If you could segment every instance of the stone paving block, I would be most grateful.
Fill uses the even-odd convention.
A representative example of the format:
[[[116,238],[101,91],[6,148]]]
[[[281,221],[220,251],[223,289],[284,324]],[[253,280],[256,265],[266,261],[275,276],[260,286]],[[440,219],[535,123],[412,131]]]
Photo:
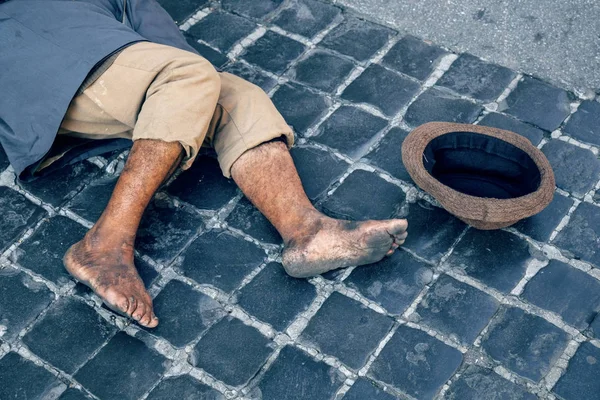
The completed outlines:
[[[455,372],[461,363],[463,358],[461,353],[457,350],[432,337],[421,331],[404,326],[400,326],[389,342],[385,346],[378,357],[373,363],[368,375],[393,386],[418,399],[432,399],[442,386]]]
[[[586,329],[600,310],[600,281],[583,272],[557,260],[551,260],[548,266],[539,271],[528,283],[522,295],[528,301],[540,307],[554,312],[560,315],[564,321],[580,329]]]
[[[236,195],[237,191],[237,187],[233,181],[224,177],[218,162],[216,159],[209,157],[198,157],[191,168],[185,171],[172,182],[168,189],[169,193],[188,203],[202,210],[216,210],[222,207]]]
[[[313,201],[323,196],[328,187],[347,170],[348,164],[344,161],[334,156],[329,152],[317,148],[309,147],[296,147],[291,150],[291,154],[305,191],[310,199]]]
[[[483,102],[490,102],[496,100],[509,85],[516,76],[515,72],[507,68],[494,64],[486,62],[470,54],[464,53],[459,56],[450,67],[448,71],[436,82],[437,85],[446,87],[462,95],[477,99]]]
[[[563,129],[563,132],[572,137],[578,140],[596,145],[600,145],[600,103],[597,101],[591,101],[587,100],[582,102],[575,113],[571,117]]]
[[[65,372],[72,374],[81,366],[116,332],[116,328],[103,319],[95,310],[83,302],[72,298],[62,298],[50,308],[40,321],[37,321],[33,328],[23,337],[23,341],[33,353]]]
[[[374,149],[365,156],[372,164],[386,171],[395,177],[406,182],[413,183],[401,159],[401,151],[402,143],[409,133],[401,129],[396,127],[387,132],[375,149]]]
[[[7,156],[2,147],[0,145],[0,171],[2,171],[6,169],[10,164]]]
[[[132,400],[137,399],[152,388],[158,381],[169,366],[170,362],[154,350],[150,349],[141,341],[124,333],[120,332],[111,339],[108,344],[75,374],[74,378],[92,393],[103,400]]]
[[[552,131],[559,127],[570,113],[570,97],[567,92],[532,77],[526,76],[511,93],[506,100],[507,109],[503,111],[510,114],[523,121],[531,123],[547,131]]]
[[[488,126],[511,131],[525,137],[536,146],[540,143],[544,136],[544,131],[531,125],[525,123],[506,115],[492,112],[486,115],[479,123],[479,125]]]
[[[202,284],[211,284],[225,291],[229,292],[238,287],[246,275],[262,264],[266,258],[265,251],[248,241],[233,236],[223,231],[213,230],[203,234],[193,242],[187,250],[182,254],[183,260],[179,267],[185,275]]]
[[[278,82],[274,79],[241,62],[236,62],[226,67],[225,71],[240,77],[260,87],[263,91],[268,92],[275,87]]]
[[[205,6],[208,0],[159,0],[159,2],[164,9],[169,13],[176,23],[180,24],[185,21],[185,19],[193,15],[196,10],[200,9]]]
[[[411,104],[406,113],[404,119],[406,123],[413,127],[416,127],[425,123],[435,121],[462,123],[473,123],[484,108],[476,104],[444,92],[438,89],[432,88],[422,94]]]
[[[305,46],[301,43],[297,41],[269,30],[253,44],[247,48],[246,52],[243,56],[244,59],[252,64],[254,64],[267,71],[277,74],[281,74],[288,68],[289,64],[301,55],[305,51]]]
[[[345,400],[393,400],[397,398],[382,389],[376,386],[370,381],[363,378],[359,378],[353,385],[343,398]]]
[[[569,338],[565,332],[541,318],[517,308],[509,308],[503,307],[495,317],[490,325],[488,333],[482,342],[482,347],[491,357],[500,362],[503,366],[524,377],[537,382],[549,372],[551,368],[561,355],[567,345]]]
[[[514,228],[538,241],[544,242],[548,240],[553,232],[566,214],[567,214],[574,202],[573,200],[557,193],[555,193],[553,200],[543,211],[531,217],[520,221],[514,225]]]
[[[275,263],[270,263],[249,283],[243,287],[237,296],[238,304],[250,314],[265,322],[270,324],[279,331],[284,331],[297,315],[308,308],[316,296],[316,288],[306,280],[292,278],[286,273],[281,264]]]
[[[144,213],[137,235],[136,244],[136,249],[143,253],[148,255],[157,262],[168,263],[177,255],[192,238],[204,225],[202,218],[181,206],[176,206],[164,200],[156,198]]]
[[[424,258],[437,263],[448,251],[466,227],[464,223],[441,208],[433,206],[429,203],[425,201],[419,201],[416,203],[409,204],[409,210],[407,218],[409,225],[409,234],[403,246]]]
[[[27,274],[20,273],[13,269],[4,269],[0,271],[0,324],[2,327],[0,331],[3,340],[9,341],[15,338],[23,328],[24,328],[31,322],[53,301],[54,297],[53,293],[43,284],[32,280]]]
[[[82,391],[73,388],[69,388],[57,399],[60,400],[89,400],[90,398],[85,395]]]
[[[11,352],[0,359],[0,392],[0,399],[20,400],[43,399],[54,398],[64,390],[66,385],[58,380],[57,378],[44,368],[36,365],[32,362],[23,358],[15,353]]]
[[[578,147],[560,140],[551,140],[543,146],[542,151],[548,159],[553,169],[557,186],[562,189],[571,193],[577,197],[583,197],[590,190],[595,187],[596,183],[600,180],[600,162],[594,154],[589,150]]]
[[[108,176],[93,181],[83,190],[70,201],[68,208],[80,216],[91,222],[96,222],[100,217],[109,201],[118,179],[118,177]]]
[[[374,64],[369,67],[345,89],[341,96],[344,99],[355,102],[362,103],[368,103],[378,108],[385,114],[391,117],[398,113],[402,107],[406,105],[419,90],[419,85],[415,82],[393,71],[387,69],[377,64]]]
[[[342,106],[333,113],[319,128],[316,135],[310,139],[323,144],[324,144],[352,158],[357,158],[367,150],[374,139],[383,128],[387,125],[387,121],[371,114],[359,108],[350,106]]]
[[[289,32],[302,35],[311,39],[327,27],[341,14],[341,10],[333,5],[313,0],[292,0],[289,6],[283,9],[273,21],[273,23]]]
[[[363,170],[354,170],[344,181],[340,187],[323,203],[322,207],[325,213],[335,218],[357,220],[380,219],[388,219],[394,214],[404,201],[406,196],[400,188],[373,173]],[[370,193],[369,201],[365,201],[364,193]]]
[[[499,307],[498,301],[487,294],[471,286],[456,280],[446,275],[442,275],[427,293],[417,307],[416,312],[420,318],[419,323],[430,327],[447,336],[453,337],[464,344],[471,344],[487,324]]]
[[[464,270],[466,274],[504,293],[509,293],[524,276],[528,264],[532,258],[528,243],[517,236],[501,230],[491,231],[481,231],[470,228],[457,245],[447,261],[450,265]]]
[[[442,56],[448,54],[445,50],[412,36],[408,35],[398,41],[388,52],[380,62],[385,66],[420,80],[425,80],[433,71],[436,67]]]
[[[382,48],[395,33],[394,31],[386,27],[356,18],[352,17],[347,17],[345,21],[328,33],[320,44],[325,47],[332,49],[346,55],[350,56],[359,61],[365,61],[371,58],[378,50]]]
[[[160,324],[150,332],[166,339],[176,347],[183,347],[203,333],[213,323],[226,314],[219,303],[207,296],[193,289],[183,282],[176,280],[171,280],[163,289],[153,301],[154,311],[160,320]]]
[[[600,208],[589,203],[582,202],[571,216],[568,224],[558,235],[554,242],[557,246],[570,252],[575,257],[592,263],[595,265],[600,265]]]
[[[15,191],[7,187],[0,187],[0,209],[2,212],[0,215],[0,252],[2,252],[16,240],[30,227],[42,218],[45,213],[44,209],[30,202],[26,197]]]
[[[229,62],[229,60],[226,55],[204,44],[199,42],[197,38],[186,33],[185,35],[187,43],[195,49],[198,53],[209,61],[215,68],[219,69]]]
[[[379,304],[392,314],[401,315],[415,299],[424,286],[431,282],[434,273],[427,264],[418,260],[405,251],[398,250],[391,257],[386,257],[377,263],[368,266],[356,268],[344,282],[348,286],[358,291],[367,298]]]
[[[351,368],[358,370],[365,364],[368,358],[395,323],[392,319],[367,308],[360,303],[335,291],[325,302],[317,313],[311,320],[301,336],[302,340],[315,346],[322,352],[336,357]]]
[[[82,161],[73,165],[62,168],[39,179],[29,182],[24,182],[17,180],[19,186],[28,191],[45,202],[57,207],[61,206],[69,197],[71,197],[79,190],[99,174],[100,170],[97,166],[86,161]]]
[[[140,276],[142,280],[147,287],[151,286],[155,278],[158,276],[158,272],[154,268],[141,258],[136,256],[134,259],[135,265]]]
[[[249,20],[232,14],[219,11],[214,11],[202,19],[188,30],[188,34],[195,38],[200,39],[223,52],[227,52],[232,48],[234,44],[254,31],[257,26],[255,23]]]
[[[474,365],[468,365],[459,378],[451,384],[450,388],[445,394],[444,399],[449,400],[482,399],[487,400],[538,400],[537,396],[527,392],[521,387],[501,377],[491,370]]]
[[[273,96],[272,99],[278,110],[282,115],[290,126],[292,126],[297,133],[302,134],[320,118],[330,106],[330,100],[307,89],[299,85],[291,83],[287,83],[279,87]]]
[[[193,354],[190,355],[190,362],[195,366],[203,369],[211,375],[229,385],[238,386],[246,384],[258,371],[273,351],[271,347],[271,342],[254,328],[246,325],[236,319],[223,319],[210,328],[196,346]]]
[[[61,285],[65,284],[71,280],[70,276],[64,267],[63,258],[70,246],[82,239],[87,231],[85,227],[74,221],[66,217],[60,216],[56,216],[43,223],[34,233],[20,245],[14,256],[15,260],[22,266],[32,271],[41,275],[57,284]]]
[[[275,10],[284,0],[255,0],[251,2],[244,0],[222,0],[221,4],[224,9],[249,17],[260,19]]]
[[[282,243],[282,238],[273,226],[247,198],[243,197],[238,203],[232,212],[225,221],[232,227],[238,229],[251,236],[265,243],[278,245]]]
[[[316,49],[311,52],[308,57],[299,62],[294,69],[293,76],[295,80],[326,92],[333,92],[347,77],[354,67],[353,63],[347,59],[326,51]]]
[[[337,372],[324,363],[315,361],[300,350],[289,346],[285,346],[258,385],[264,399],[282,399],[291,400],[324,399],[332,398],[344,380]]]
[[[599,339],[600,339],[600,312],[595,315],[595,316],[589,327],[588,333],[593,337]]]
[[[600,381],[597,376],[600,376],[600,349],[590,343],[586,342],[580,346],[575,355],[570,361],[566,373],[563,375],[554,388],[554,392],[566,400],[595,399],[600,392]]]
[[[205,385],[188,375],[181,376],[169,378],[162,381],[157,387],[152,390],[146,400],[171,400],[175,399],[184,400],[220,400],[225,398],[221,393]]]

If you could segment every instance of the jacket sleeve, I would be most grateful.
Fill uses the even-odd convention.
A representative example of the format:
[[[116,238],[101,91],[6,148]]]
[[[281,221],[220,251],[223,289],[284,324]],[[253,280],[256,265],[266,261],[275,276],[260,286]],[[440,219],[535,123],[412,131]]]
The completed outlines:
[[[144,38],[152,42],[172,46],[191,52],[198,53],[187,42],[179,28],[165,9],[160,6],[156,0],[127,0],[127,17],[133,29]]]

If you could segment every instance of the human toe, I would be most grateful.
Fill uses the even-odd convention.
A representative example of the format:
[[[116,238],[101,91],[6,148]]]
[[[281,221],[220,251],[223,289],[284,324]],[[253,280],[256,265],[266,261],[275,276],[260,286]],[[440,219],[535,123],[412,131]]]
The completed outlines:
[[[397,242],[404,241],[405,241],[408,235],[408,232],[406,231],[398,235],[394,235],[394,242],[399,243]]]
[[[394,220],[389,220],[388,223],[387,230],[389,234],[396,236],[403,234],[407,231],[408,225],[408,223],[406,219],[396,219]]]
[[[134,309],[134,303],[132,303],[128,297],[118,292],[111,288],[107,288],[109,289],[104,292],[96,292],[102,299],[107,306],[111,309],[117,312],[124,314],[129,314],[129,310]]]
[[[126,308],[122,309],[123,312],[128,315],[132,315],[135,311],[137,307],[137,301],[135,297],[134,296],[130,296],[128,299]]]
[[[145,307],[146,312],[144,314],[140,319],[139,322],[142,326],[149,327],[154,327],[158,324],[158,320],[154,314],[152,309],[151,300],[147,299],[149,300],[149,302]]]
[[[151,312],[151,316],[149,321],[145,326],[149,328],[153,328],[155,327],[159,324],[159,320],[153,312]]]
[[[137,306],[135,310],[131,315],[132,318],[137,321],[140,322],[143,317],[145,316],[146,312],[146,307],[143,301],[137,301]]]

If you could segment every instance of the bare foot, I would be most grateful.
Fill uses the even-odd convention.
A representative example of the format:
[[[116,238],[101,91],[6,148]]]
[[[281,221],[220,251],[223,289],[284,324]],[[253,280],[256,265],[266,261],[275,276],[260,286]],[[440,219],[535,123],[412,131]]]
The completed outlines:
[[[158,320],[153,312],[151,299],[135,267],[133,260],[133,245],[110,246],[98,245],[100,241],[94,233],[90,230],[83,240],[73,245],[64,256],[64,264],[67,270],[75,279],[91,288],[104,302],[110,308],[117,312],[133,318],[142,326],[152,328],[158,326]]]
[[[350,266],[357,266],[377,262],[387,255],[391,255],[399,246],[403,244],[407,236],[407,221],[403,219],[356,222],[337,220],[322,216],[317,219],[309,230],[286,242],[286,247],[283,253],[283,265],[289,275],[300,278],[317,275],[335,269]]]

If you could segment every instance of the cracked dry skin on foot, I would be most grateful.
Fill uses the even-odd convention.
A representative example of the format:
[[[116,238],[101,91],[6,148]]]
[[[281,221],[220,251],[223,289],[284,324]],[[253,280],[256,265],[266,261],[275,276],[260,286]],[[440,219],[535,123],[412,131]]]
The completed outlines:
[[[144,284],[139,275],[133,261],[133,249],[115,253],[93,249],[87,237],[72,246],[65,255],[64,264],[68,272],[78,281],[91,288],[103,301],[107,306],[116,312],[132,318],[143,326],[151,328],[158,326],[158,318],[153,314],[152,300],[145,288]]]
[[[302,278],[321,274],[334,269],[351,266],[357,266],[374,263],[391,254],[404,242],[407,236],[407,220],[366,221],[362,222],[341,221],[328,218],[316,224],[313,230],[288,241],[282,257],[283,265],[287,273],[293,277]]]

